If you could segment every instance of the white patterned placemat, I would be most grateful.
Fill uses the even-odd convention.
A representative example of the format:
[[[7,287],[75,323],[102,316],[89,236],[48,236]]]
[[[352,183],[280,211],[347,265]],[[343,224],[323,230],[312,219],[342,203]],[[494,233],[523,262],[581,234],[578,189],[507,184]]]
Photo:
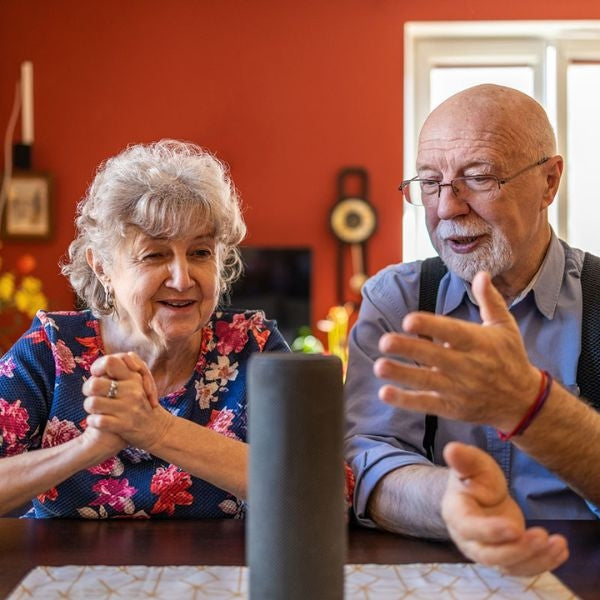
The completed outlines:
[[[73,565],[56,567],[38,567],[32,570],[9,596],[8,600],[61,599],[109,600],[142,598],[149,599],[242,600],[248,597],[248,571],[246,567],[224,566],[83,566]],[[377,565],[373,564],[345,565],[345,600],[515,600],[577,600],[576,596],[548,571],[536,577],[516,577],[506,576],[492,568],[463,563],[448,564]]]

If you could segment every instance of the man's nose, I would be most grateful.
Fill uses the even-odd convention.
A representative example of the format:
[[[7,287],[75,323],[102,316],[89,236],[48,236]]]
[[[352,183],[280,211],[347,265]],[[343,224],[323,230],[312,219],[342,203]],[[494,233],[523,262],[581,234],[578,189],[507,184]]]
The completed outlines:
[[[437,208],[437,215],[440,220],[447,220],[463,214],[467,214],[470,210],[470,206],[461,196],[460,190],[451,182],[440,184]]]

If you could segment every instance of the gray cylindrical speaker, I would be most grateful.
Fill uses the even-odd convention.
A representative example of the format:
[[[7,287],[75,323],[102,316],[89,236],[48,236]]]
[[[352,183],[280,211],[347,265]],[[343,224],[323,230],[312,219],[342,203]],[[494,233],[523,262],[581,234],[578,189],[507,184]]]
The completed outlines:
[[[265,353],[252,355],[249,363],[248,384],[249,485],[246,546],[251,600],[342,600],[344,590],[344,567],[346,547],[346,525],[344,511],[344,478],[342,440],[343,407],[341,362],[337,357],[306,354]]]

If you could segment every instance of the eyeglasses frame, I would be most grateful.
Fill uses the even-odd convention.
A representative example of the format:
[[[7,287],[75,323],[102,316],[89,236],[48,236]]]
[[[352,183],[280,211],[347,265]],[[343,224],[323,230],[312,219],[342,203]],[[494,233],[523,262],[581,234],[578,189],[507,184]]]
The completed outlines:
[[[411,204],[417,206],[423,206],[418,204],[414,204],[408,200],[404,194],[404,189],[409,186],[410,183],[415,182],[424,181],[438,184],[438,190],[437,199],[440,199],[442,187],[450,187],[456,197],[459,191],[455,187],[455,181],[459,180],[474,179],[480,177],[488,177],[496,180],[498,186],[498,190],[500,190],[501,186],[509,182],[529,170],[546,163],[551,158],[546,156],[545,156],[534,163],[523,168],[512,175],[504,178],[500,178],[495,175],[489,174],[474,175],[457,177],[453,179],[448,183],[439,182],[431,179],[419,178],[418,175],[411,179],[402,181],[398,188],[402,193],[404,198]]]

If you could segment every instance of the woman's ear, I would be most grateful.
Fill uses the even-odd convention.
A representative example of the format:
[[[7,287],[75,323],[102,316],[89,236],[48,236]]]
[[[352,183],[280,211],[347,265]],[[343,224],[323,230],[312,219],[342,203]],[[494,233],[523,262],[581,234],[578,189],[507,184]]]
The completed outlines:
[[[86,252],[86,259],[89,266],[93,270],[97,277],[101,282],[106,278],[106,276],[103,265],[99,260],[97,260],[92,249],[87,247]]]

